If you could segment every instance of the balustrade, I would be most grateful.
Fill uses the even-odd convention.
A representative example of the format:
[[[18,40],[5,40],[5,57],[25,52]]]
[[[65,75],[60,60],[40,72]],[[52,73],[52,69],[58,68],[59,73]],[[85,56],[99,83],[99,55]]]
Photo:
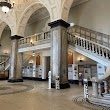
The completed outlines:
[[[44,32],[37,34],[26,37],[23,38],[19,40],[19,45],[32,44],[36,43],[36,42],[48,40],[50,39],[50,31],[46,31],[48,32]]]
[[[86,39],[78,36],[76,35],[70,34],[68,31],[68,40],[69,44],[73,45],[74,46],[79,46],[83,48],[96,54],[105,58],[109,60],[110,59],[109,54],[110,56],[110,49],[104,46],[94,42]]]
[[[73,27],[69,28],[69,33],[73,34],[74,32],[74,34],[79,36],[83,38],[85,38],[100,44],[106,46],[106,47],[110,47],[110,42],[108,42],[110,38],[110,35],[108,35],[98,32],[94,31],[90,29],[85,28],[77,25],[76,25]],[[103,40],[104,39],[106,40]]]

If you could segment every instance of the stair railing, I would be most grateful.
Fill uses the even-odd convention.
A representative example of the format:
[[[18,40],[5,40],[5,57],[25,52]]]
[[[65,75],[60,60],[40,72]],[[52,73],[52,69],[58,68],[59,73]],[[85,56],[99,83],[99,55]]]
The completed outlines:
[[[9,62],[10,58],[9,56],[6,60],[0,63],[0,66],[3,66],[3,70],[5,70],[5,67],[8,62]]]
[[[8,65],[10,64],[10,58],[9,56],[5,62],[5,70],[7,66]]]
[[[110,35],[105,34],[100,32],[95,31],[81,26],[75,25],[75,26],[68,29],[69,31],[69,33],[76,34],[81,37],[92,41],[102,45],[104,45],[104,46],[109,48],[110,46]]]
[[[110,60],[110,49],[109,48],[94,42],[84,38],[77,36],[79,35],[70,34],[68,31],[68,43],[71,45],[76,46],[80,46],[82,48],[92,52],[93,53],[94,53],[107,59],[108,60]]]

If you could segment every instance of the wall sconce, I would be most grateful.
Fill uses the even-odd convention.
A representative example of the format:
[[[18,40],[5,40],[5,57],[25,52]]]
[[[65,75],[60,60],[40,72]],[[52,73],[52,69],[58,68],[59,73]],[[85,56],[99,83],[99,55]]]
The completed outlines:
[[[4,50],[4,54],[8,54],[8,51],[6,50]]]
[[[31,60],[30,59],[29,64],[33,64],[34,62],[35,61]]]
[[[32,56],[35,56],[35,52],[33,50]]]
[[[82,62],[83,60],[83,58],[81,56],[79,59],[79,62]]]

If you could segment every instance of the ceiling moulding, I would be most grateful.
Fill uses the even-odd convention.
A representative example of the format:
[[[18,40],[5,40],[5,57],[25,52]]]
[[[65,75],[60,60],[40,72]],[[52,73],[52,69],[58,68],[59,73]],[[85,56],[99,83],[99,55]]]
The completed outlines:
[[[74,0],[77,2],[73,2],[72,7],[74,7],[81,4],[86,2],[90,0]]]

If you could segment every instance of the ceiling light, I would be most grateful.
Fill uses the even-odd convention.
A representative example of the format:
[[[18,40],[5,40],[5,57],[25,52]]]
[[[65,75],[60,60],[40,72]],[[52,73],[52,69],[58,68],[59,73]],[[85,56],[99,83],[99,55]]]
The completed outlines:
[[[10,9],[12,9],[14,6],[15,2],[13,1],[12,5],[10,1],[11,0],[2,0],[0,3],[1,8],[4,13],[8,13]]]

